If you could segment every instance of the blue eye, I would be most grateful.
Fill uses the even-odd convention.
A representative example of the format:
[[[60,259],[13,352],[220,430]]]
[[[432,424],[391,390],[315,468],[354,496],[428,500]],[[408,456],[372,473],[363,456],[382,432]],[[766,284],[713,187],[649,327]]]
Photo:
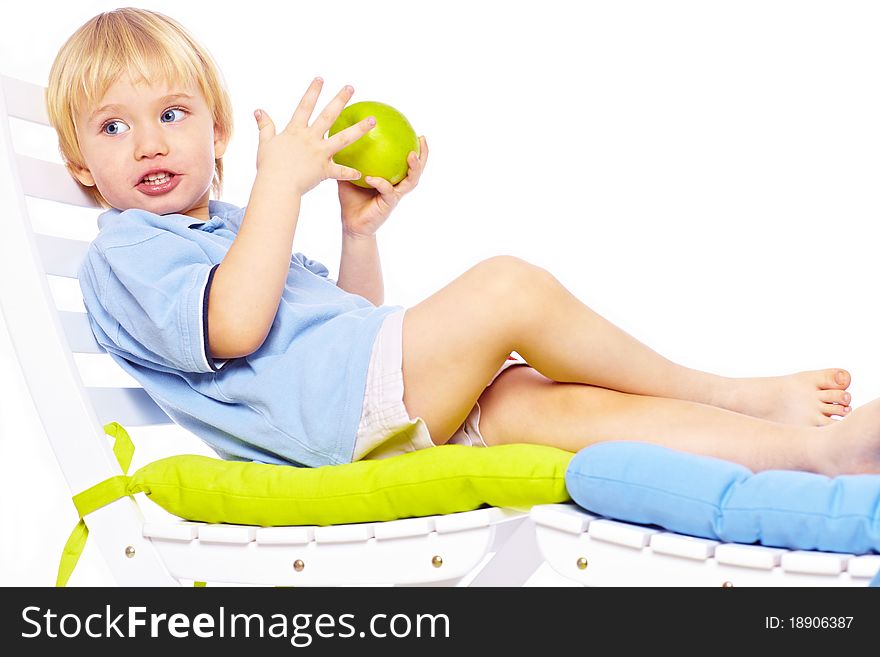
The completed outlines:
[[[111,135],[115,135],[120,134],[125,132],[129,129],[127,125],[121,121],[115,120],[107,123],[103,125],[101,130],[106,134]]]
[[[180,108],[171,108],[164,111],[161,118],[162,122],[173,122],[181,120],[185,117],[186,111]],[[181,116],[177,119],[175,118],[178,114]]]

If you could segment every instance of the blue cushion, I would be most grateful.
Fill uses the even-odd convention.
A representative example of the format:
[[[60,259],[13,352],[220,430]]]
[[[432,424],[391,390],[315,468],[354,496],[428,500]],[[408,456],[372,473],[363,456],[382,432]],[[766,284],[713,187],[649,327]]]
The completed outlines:
[[[566,473],[566,485],[573,500],[583,508],[603,516],[636,523],[657,525],[671,531],[729,542],[752,543],[796,549],[862,554],[880,551],[880,475],[849,475],[832,478],[808,472],[777,470],[754,473],[740,465],[724,460],[680,452],[651,444],[617,441],[601,443],[582,449],[571,461]]]

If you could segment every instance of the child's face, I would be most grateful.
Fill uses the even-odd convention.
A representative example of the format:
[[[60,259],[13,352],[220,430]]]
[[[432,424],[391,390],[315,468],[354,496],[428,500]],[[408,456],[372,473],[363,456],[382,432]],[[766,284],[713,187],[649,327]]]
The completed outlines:
[[[207,102],[198,88],[172,88],[164,83],[154,85],[134,84],[122,76],[107,91],[97,106],[78,111],[75,121],[80,147],[85,163],[85,167],[75,169],[74,173],[81,183],[88,186],[95,185],[110,205],[120,210],[138,208],[158,214],[181,213],[201,220],[208,221],[208,202],[216,159],[224,153],[228,141],[215,127]],[[149,174],[160,179],[152,184],[144,179]]]

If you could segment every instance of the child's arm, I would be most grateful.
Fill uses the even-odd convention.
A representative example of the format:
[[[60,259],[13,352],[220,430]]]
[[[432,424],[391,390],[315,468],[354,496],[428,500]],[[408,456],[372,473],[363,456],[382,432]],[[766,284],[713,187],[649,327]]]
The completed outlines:
[[[337,285],[344,290],[363,296],[376,305],[382,304],[384,299],[384,287],[380,260],[375,233],[388,217],[402,197],[417,186],[428,157],[428,150],[425,138],[421,136],[419,153],[411,152],[408,156],[409,169],[406,178],[393,187],[386,179],[366,176],[365,181],[375,189],[367,189],[342,181],[338,183],[343,227],[342,251]]]
[[[342,250],[337,286],[349,292],[362,296],[378,307],[384,302],[384,286],[377,240],[375,235],[359,236],[343,231]]]
[[[360,172],[332,163],[331,156],[364,134],[376,123],[372,116],[327,139],[323,137],[353,93],[351,86],[343,89],[309,127],[308,123],[321,90],[322,80],[316,79],[310,86],[285,129],[276,135],[274,124],[264,111],[255,113],[260,131],[257,159],[257,174],[242,224],[237,236],[215,273],[209,293],[208,314],[208,339],[211,355],[218,360],[249,355],[263,343],[273,322],[287,277],[302,195],[326,178],[345,180],[358,178]]]

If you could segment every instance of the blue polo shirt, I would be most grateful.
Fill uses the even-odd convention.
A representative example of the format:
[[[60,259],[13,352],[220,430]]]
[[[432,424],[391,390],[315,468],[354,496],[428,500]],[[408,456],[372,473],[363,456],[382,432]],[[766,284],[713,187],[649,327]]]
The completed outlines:
[[[384,318],[399,306],[374,306],[363,297],[346,292],[328,278],[328,268],[297,253],[291,257],[287,279],[274,322],[261,348],[248,356],[222,361],[211,358],[207,338],[207,302],[214,272],[235,239],[245,210],[220,201],[209,201],[210,221],[202,223],[180,214],[159,215],[136,209],[107,211],[98,218],[99,233],[90,246],[78,276],[91,327],[98,342],[124,370],[129,373],[174,421],[197,435],[225,459],[312,466],[350,462],[361,414],[372,344]]]

